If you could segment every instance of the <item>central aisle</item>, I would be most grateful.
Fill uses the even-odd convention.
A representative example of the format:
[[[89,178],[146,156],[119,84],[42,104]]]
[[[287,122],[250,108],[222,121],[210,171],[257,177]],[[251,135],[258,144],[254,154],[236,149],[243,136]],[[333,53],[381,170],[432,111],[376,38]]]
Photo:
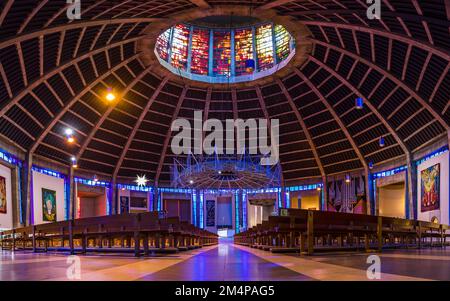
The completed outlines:
[[[196,255],[184,261],[144,277],[138,280],[170,280],[193,281],[236,281],[240,280],[244,281],[281,280],[312,280],[311,278],[297,273],[293,271],[270,262],[234,246],[232,240],[221,239],[219,245],[213,249]]]

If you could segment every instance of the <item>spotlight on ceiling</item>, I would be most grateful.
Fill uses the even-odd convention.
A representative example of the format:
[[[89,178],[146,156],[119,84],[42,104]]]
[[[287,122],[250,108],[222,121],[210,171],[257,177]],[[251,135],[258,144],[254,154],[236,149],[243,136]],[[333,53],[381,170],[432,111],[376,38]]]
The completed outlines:
[[[192,184],[195,182],[193,180],[189,180],[189,183]]]
[[[380,137],[379,141],[379,145],[380,147],[384,147],[385,145],[385,141],[384,137]]]
[[[66,128],[64,132],[66,137],[66,141],[69,143],[73,143],[75,141],[74,137],[74,133],[73,129],[69,128]]]
[[[108,102],[111,102],[115,100],[116,99],[116,95],[114,93],[113,88],[109,87],[108,86],[106,95],[105,97]]]
[[[219,169],[218,174],[222,174],[222,170],[221,172]]]
[[[73,168],[77,168],[78,167],[76,157],[72,156],[74,157],[71,157],[72,166]]]
[[[66,136],[72,136],[74,132],[73,129],[69,128],[66,128],[65,131]]]

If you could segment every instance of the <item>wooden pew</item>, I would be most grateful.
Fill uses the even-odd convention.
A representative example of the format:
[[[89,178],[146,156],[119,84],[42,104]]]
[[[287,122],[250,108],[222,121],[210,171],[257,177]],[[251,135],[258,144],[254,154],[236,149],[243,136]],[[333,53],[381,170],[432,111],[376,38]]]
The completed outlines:
[[[176,252],[182,241],[189,249],[199,247],[203,244],[215,244],[219,240],[217,235],[196,227],[190,224],[180,222],[178,218],[166,218],[160,219],[157,212],[148,212],[144,213],[113,215],[87,218],[37,225],[1,232],[0,237],[2,249],[21,250],[30,249],[34,251],[69,251],[71,255],[77,252],[85,253],[89,250],[105,252],[134,252],[134,256],[140,256],[142,252],[147,255],[152,251]]]
[[[282,209],[279,216],[270,216],[269,219],[235,236],[235,243],[247,245],[277,252],[290,251],[294,248],[302,253],[311,254],[318,251],[343,250],[354,250],[377,251],[381,252],[383,248],[401,248],[429,246],[445,246],[448,233],[449,226],[435,223],[386,217],[357,214],[295,209]]]

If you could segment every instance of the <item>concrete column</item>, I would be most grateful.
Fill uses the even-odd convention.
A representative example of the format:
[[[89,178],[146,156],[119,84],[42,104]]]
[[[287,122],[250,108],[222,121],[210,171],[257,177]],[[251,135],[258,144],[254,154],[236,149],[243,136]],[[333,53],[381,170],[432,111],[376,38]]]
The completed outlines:
[[[30,225],[32,221],[32,212],[33,208],[31,208],[32,204],[31,203],[32,185],[31,180],[32,182],[32,154],[28,153],[24,162],[23,161],[22,174],[22,201],[26,208],[25,213],[24,221],[26,226]]]
[[[407,204],[406,204],[408,211],[407,218],[412,219],[416,218],[416,214],[417,198],[417,169],[411,153],[407,154],[407,185],[408,189],[407,200]]]
[[[75,206],[77,198],[75,187],[76,184],[74,180],[74,168],[70,166],[68,178],[69,184],[68,182],[69,188],[69,219],[75,220],[75,211],[76,213]]]
[[[114,177],[111,182],[110,201],[110,208],[111,214],[118,214],[118,196],[117,189],[116,180]]]
[[[159,184],[156,181],[155,186],[153,192],[153,211],[157,211],[158,209],[158,194],[159,194],[157,185]]]
[[[327,211],[328,197],[328,184],[327,177],[325,176],[322,177],[323,186],[321,191],[323,200],[320,200],[321,207],[320,210],[325,211]]]
[[[23,217],[20,216],[21,212],[21,193],[22,193],[21,189],[21,185],[20,185],[22,180],[20,177],[19,166],[9,166],[11,169],[11,175],[12,173],[11,181],[12,187],[13,215],[13,228],[16,228],[23,227],[25,223],[21,223],[22,219],[24,222]]]
[[[376,204],[374,202],[374,197],[372,181],[372,175],[369,168],[366,168],[364,172],[365,182],[365,190],[367,206],[367,213],[368,215],[372,215],[372,204]]]

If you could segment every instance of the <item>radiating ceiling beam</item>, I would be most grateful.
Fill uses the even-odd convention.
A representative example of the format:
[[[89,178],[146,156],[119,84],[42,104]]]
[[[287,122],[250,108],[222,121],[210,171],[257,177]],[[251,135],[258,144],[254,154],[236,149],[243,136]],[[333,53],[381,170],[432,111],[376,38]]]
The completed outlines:
[[[74,104],[85,94],[107,77],[110,76],[110,72],[113,72],[121,68],[125,65],[132,61],[140,56],[140,53],[138,53],[124,61],[121,62],[107,72],[106,72],[96,79],[76,95],[68,102],[66,104],[51,121],[47,126],[44,131],[40,134],[36,140],[30,148],[29,153],[33,154],[39,145],[51,130],[59,121],[69,110],[73,104]]]
[[[256,92],[260,106],[266,120],[267,120],[267,124],[269,128],[270,133],[270,137],[272,138],[271,128],[271,121],[269,117],[268,111],[266,107],[264,99],[261,90],[260,86],[256,86]],[[278,158],[278,161],[277,166],[278,164],[281,171],[281,185],[282,189],[285,185],[284,180],[283,170],[281,167],[280,158]],[[286,194],[282,193],[282,197],[284,201],[285,195]],[[277,156],[279,157],[279,150],[277,150],[278,152]],[[271,140],[271,146],[273,143],[272,139]],[[277,148],[279,147],[277,144]]]
[[[114,5],[107,9],[102,10],[100,13],[92,17],[92,20],[96,19],[109,12],[121,6],[133,1],[134,0],[122,0],[122,1],[115,5]]]
[[[132,23],[130,24],[139,23],[149,23],[159,21],[163,19],[159,18],[125,18],[123,19],[113,19],[88,21],[76,22],[71,23],[53,27],[47,28],[32,32],[20,35],[0,42],[0,49],[13,45],[19,42],[21,42],[39,37],[43,35],[47,35],[63,31],[81,28],[86,27],[98,26],[106,24],[107,25],[115,24]]]
[[[389,122],[385,119],[377,109],[361,92],[346,79],[343,77],[332,68],[325,64],[325,63],[310,55],[309,57],[310,61],[314,62],[329,73],[330,73],[334,76],[345,85],[359,97],[360,97],[364,100],[364,104],[373,112],[386,128],[390,132],[397,143],[402,149],[405,154],[409,154],[410,152],[408,148],[405,144],[401,139],[396,131],[392,127]]]
[[[208,119],[210,107],[211,102],[212,88],[210,85],[207,90],[207,92],[204,109],[203,119],[202,124],[205,124],[206,120]],[[202,131],[202,141],[200,141],[201,145],[205,139],[205,133],[206,132]]]
[[[321,101],[325,106],[338,124],[341,129],[354,150],[362,165],[365,169],[369,169],[365,159],[347,128],[339,116],[334,109],[325,98],[324,96],[306,76],[301,71],[294,67],[294,72],[305,82]]]
[[[322,163],[318,154],[317,149],[309,131],[299,110],[296,106],[289,93],[284,85],[281,81],[280,79],[276,79],[277,83],[284,95],[288,102],[300,125],[311,149],[317,165],[320,171],[322,177],[326,177],[326,174]]]
[[[206,2],[208,1],[202,0],[188,0],[192,3],[201,8],[208,8],[212,7]]]
[[[8,0],[8,1],[5,5],[0,15],[0,26],[2,25],[5,18],[10,9],[14,2],[14,0]]]
[[[113,179],[117,179],[117,176],[127,152],[133,140],[143,121],[151,106],[154,102],[156,98],[159,94],[167,82],[169,78],[165,77],[161,82],[147,103],[140,115],[132,131],[129,136],[127,141],[123,149],[119,159],[114,169],[113,175]]]
[[[328,48],[335,50],[344,54],[352,58],[357,61],[361,62],[385,76],[397,85],[404,89],[404,90],[418,101],[440,124],[444,129],[449,130],[450,128],[446,121],[444,120],[442,116],[431,107],[431,105],[406,84],[388,71],[366,59],[351,52],[342,48],[336,46],[319,40],[313,39],[314,42]]]
[[[436,47],[428,43],[421,42],[416,39],[399,34],[391,32],[381,30],[374,28],[368,28],[353,24],[345,24],[333,22],[317,21],[302,21],[301,22],[306,25],[324,26],[334,28],[338,28],[359,31],[364,32],[369,34],[371,33],[382,36],[402,42],[422,49],[428,52],[431,52],[449,61],[450,61],[450,53],[447,51]]]
[[[136,41],[140,38],[138,37],[128,39],[119,41],[115,43],[93,50],[67,62],[63,65],[58,66],[58,67],[53,69],[42,76],[38,78],[27,86],[10,100],[0,111],[0,118],[15,105],[24,97],[28,94],[34,89],[47,80],[57,74],[61,72],[72,65],[76,64],[81,61],[87,58],[91,57],[108,49],[126,44],[130,42]]]
[[[13,96],[10,84],[9,83],[8,79],[6,75],[6,73],[3,67],[3,65],[0,61],[0,75],[6,88],[7,92],[9,97],[12,98]],[[2,115],[4,114],[0,114],[0,118]]]
[[[292,0],[276,0],[274,1],[270,1],[267,3],[257,8],[257,9],[264,10],[270,9],[289,3],[294,1]]]
[[[112,112],[117,106],[123,98],[150,70],[154,66],[150,65],[141,72],[138,76],[134,77],[133,81],[126,86],[125,90],[121,92],[117,99],[117,100],[114,104],[109,106],[105,112],[101,116],[101,117],[94,127],[90,132],[88,136],[83,143],[79,151],[76,156],[76,160],[79,160],[97,132]]]
[[[446,13],[447,15],[447,20],[450,20],[450,0],[445,0]]]
[[[338,80],[342,82],[352,91],[359,97],[363,98],[365,104],[377,117],[391,134],[397,143],[402,149],[406,157],[407,172],[409,208],[410,218],[413,213],[413,204],[417,198],[416,191],[415,186],[416,188],[416,175],[415,164],[412,158],[411,152],[404,142],[401,139],[396,132],[389,123],[380,113],[374,105],[365,97],[364,97],[360,91],[333,69],[321,61],[310,55],[309,58],[312,62],[314,62],[328,72],[334,75]],[[369,174],[366,170],[366,191],[371,191],[368,185]],[[376,215],[380,212],[375,212]]]
[[[33,10],[27,17],[20,27],[17,33],[17,34],[21,34],[27,26],[34,16],[38,13],[40,9],[48,3],[48,0],[42,0]]]
[[[160,155],[160,160],[158,164],[157,172],[156,173],[154,182],[157,183],[159,182],[159,178],[164,164],[164,162],[166,155],[172,132],[171,127],[172,123],[178,118],[179,112],[184,101],[188,88],[189,87],[185,86],[179,98],[179,100],[176,107],[174,112],[167,132],[165,137],[164,144],[162,149],[162,153]]]

